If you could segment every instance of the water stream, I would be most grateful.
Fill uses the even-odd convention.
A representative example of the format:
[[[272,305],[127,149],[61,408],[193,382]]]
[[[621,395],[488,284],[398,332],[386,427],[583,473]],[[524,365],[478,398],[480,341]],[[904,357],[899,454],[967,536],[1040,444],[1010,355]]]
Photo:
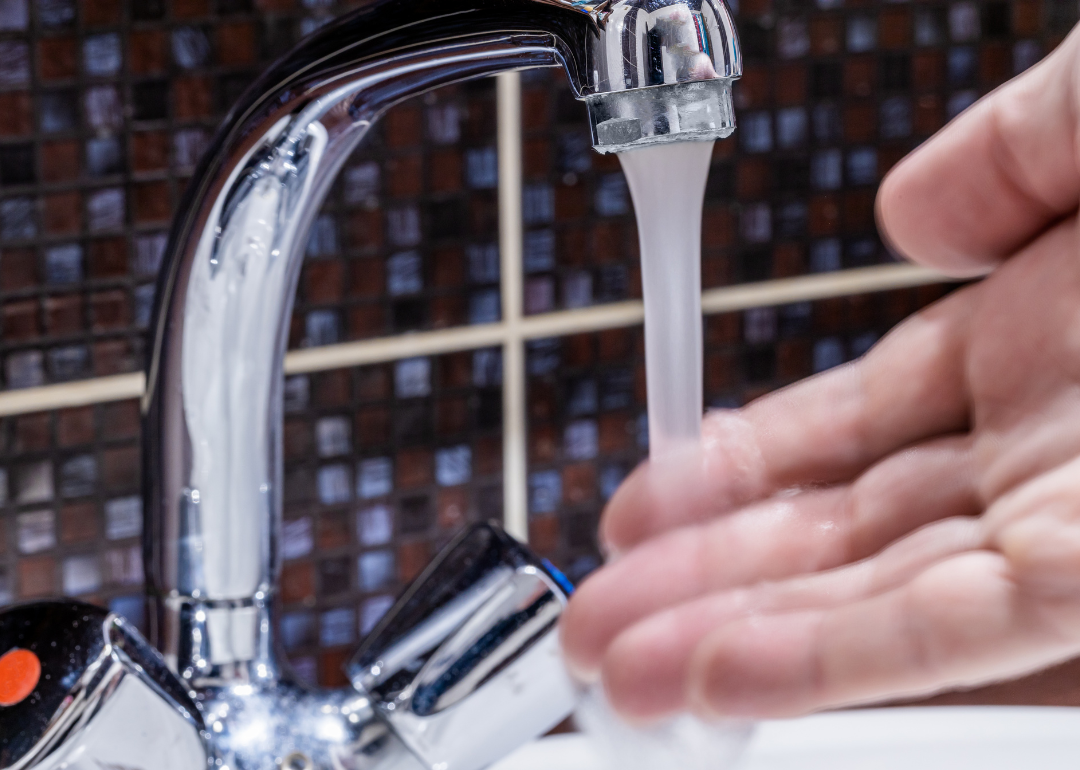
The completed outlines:
[[[645,345],[650,457],[661,458],[677,445],[700,439],[703,408],[703,345],[701,299],[701,227],[705,186],[714,142],[710,141],[663,144],[619,154],[635,206],[639,236],[645,313]],[[752,732],[752,725],[740,722],[706,723],[685,714],[648,726],[629,726],[613,713],[599,685],[592,687],[577,710],[577,723],[594,739],[611,770],[656,770],[669,767],[681,770],[723,770],[737,762]]]
[[[637,217],[645,311],[645,347],[650,456],[658,457],[675,444],[699,439],[703,409],[703,351],[701,301],[701,227],[704,192],[713,148],[713,141],[666,143],[618,155],[628,182]]]

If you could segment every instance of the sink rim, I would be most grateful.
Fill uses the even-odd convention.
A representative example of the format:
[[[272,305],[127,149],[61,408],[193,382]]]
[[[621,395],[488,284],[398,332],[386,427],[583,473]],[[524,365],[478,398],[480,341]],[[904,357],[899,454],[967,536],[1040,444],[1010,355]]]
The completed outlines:
[[[739,767],[762,765],[795,754],[827,754],[905,749],[920,752],[978,747],[981,753],[994,748],[1018,750],[1026,746],[1038,747],[1040,751],[1066,750],[1074,758],[1080,754],[1080,707],[1044,706],[917,706],[872,708],[822,713],[794,719],[764,721],[759,724]],[[602,767],[602,762],[586,734],[572,733],[545,737],[523,747],[494,765],[488,770],[596,770]]]

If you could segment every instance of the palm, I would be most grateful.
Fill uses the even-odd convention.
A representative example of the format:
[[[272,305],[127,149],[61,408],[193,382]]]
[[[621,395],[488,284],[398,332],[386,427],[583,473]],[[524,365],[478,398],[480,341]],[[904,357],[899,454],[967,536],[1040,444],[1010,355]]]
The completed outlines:
[[[601,674],[618,709],[645,718],[684,708],[715,714],[777,715],[981,683],[1029,672],[1080,653],[1080,247],[1074,210],[1080,193],[1073,87],[1080,46],[1074,34],[1047,62],[970,111],[901,166],[881,190],[883,224],[901,249],[919,260],[960,272],[1001,264],[991,277],[957,292],[900,325],[864,358],[737,410],[708,417],[703,442],[677,457],[639,469],[614,498],[602,523],[602,538],[622,557],[587,581],[568,608],[562,631],[569,661],[586,678]],[[1039,144],[1024,132],[1025,119],[1047,134]]]

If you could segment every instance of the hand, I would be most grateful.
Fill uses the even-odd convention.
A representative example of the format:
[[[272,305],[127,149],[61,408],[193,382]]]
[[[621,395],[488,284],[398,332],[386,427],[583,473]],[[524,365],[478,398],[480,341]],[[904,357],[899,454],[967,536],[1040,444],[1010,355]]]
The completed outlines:
[[[781,716],[979,684],[1019,676],[1080,654],[1080,243],[1076,212],[1080,188],[1080,41],[1075,31],[1049,58],[976,104],[900,164],[882,184],[878,200],[880,224],[896,249],[917,261],[959,274],[994,273],[904,321],[863,358],[733,410],[707,416],[701,445],[637,469],[614,496],[602,519],[601,540],[618,557],[587,580],[571,600],[561,627],[564,648],[573,671],[587,679],[601,678],[614,706],[631,719],[650,719],[685,708],[706,716]]]

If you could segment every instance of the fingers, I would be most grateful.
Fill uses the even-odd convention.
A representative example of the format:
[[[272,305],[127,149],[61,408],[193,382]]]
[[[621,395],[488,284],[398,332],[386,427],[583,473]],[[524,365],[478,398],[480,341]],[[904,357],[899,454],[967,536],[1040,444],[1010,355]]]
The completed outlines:
[[[760,399],[740,410],[716,412],[705,417],[701,447],[687,448],[638,468],[614,495],[601,521],[601,541],[614,552],[624,551],[667,529],[707,519],[783,489],[801,485],[847,481],[886,454],[928,437],[964,429],[968,414],[964,362],[968,318],[975,295],[962,290],[902,323],[861,359]]]
[[[981,550],[939,562],[900,588],[868,599],[834,607],[751,617],[723,625],[705,638],[692,655],[687,678],[688,699],[692,708],[705,716],[779,717],[894,697],[914,696],[1020,675],[1070,657],[1080,650],[1078,641],[1059,632],[1038,600],[1019,590],[1007,560],[999,554]]]
[[[1080,191],[1080,167],[1077,155],[1077,71],[1080,64],[1080,38],[1075,30],[1046,60],[975,104],[902,162],[885,179],[878,195],[878,212],[883,231],[896,248],[914,260],[960,275],[979,273],[1009,255],[1052,222],[1075,209]]]
[[[595,677],[608,645],[622,630],[655,612],[702,595],[724,589],[821,571],[869,556],[893,540],[929,522],[951,516],[972,515],[980,510],[970,466],[969,440],[965,437],[943,439],[894,455],[868,471],[852,485],[771,498],[702,525],[681,528],[646,542],[590,577],[575,594],[563,619],[563,641],[568,660],[582,678]]]
[[[625,629],[610,646],[603,661],[603,681],[614,706],[634,719],[652,718],[693,705],[711,714],[786,715],[835,706],[913,695],[1015,677],[1074,656],[1080,647],[1080,462],[1075,460],[1023,486],[996,502],[983,517],[941,520],[912,533],[870,559],[832,571],[739,590],[711,594],[655,614]]]
[[[853,590],[828,606],[810,594],[796,611],[790,598],[755,615],[716,625],[692,652],[686,674],[687,702],[704,713],[778,716],[890,698],[913,696],[1016,677],[1076,656],[1080,646],[1080,460],[1070,461],[1022,486],[995,502],[977,523],[983,534],[976,550],[939,561],[909,580],[883,592],[870,592],[852,602]]]
[[[710,633],[735,619],[765,612],[775,613],[798,609],[833,607],[888,591],[905,582],[929,566],[944,559],[982,546],[985,542],[984,530],[974,518],[954,518],[937,522],[911,534],[873,558],[832,571],[748,588],[709,594],[649,616],[619,634],[604,654],[602,667],[604,688],[615,708],[631,721],[655,719],[686,709],[689,668],[692,653]]]

